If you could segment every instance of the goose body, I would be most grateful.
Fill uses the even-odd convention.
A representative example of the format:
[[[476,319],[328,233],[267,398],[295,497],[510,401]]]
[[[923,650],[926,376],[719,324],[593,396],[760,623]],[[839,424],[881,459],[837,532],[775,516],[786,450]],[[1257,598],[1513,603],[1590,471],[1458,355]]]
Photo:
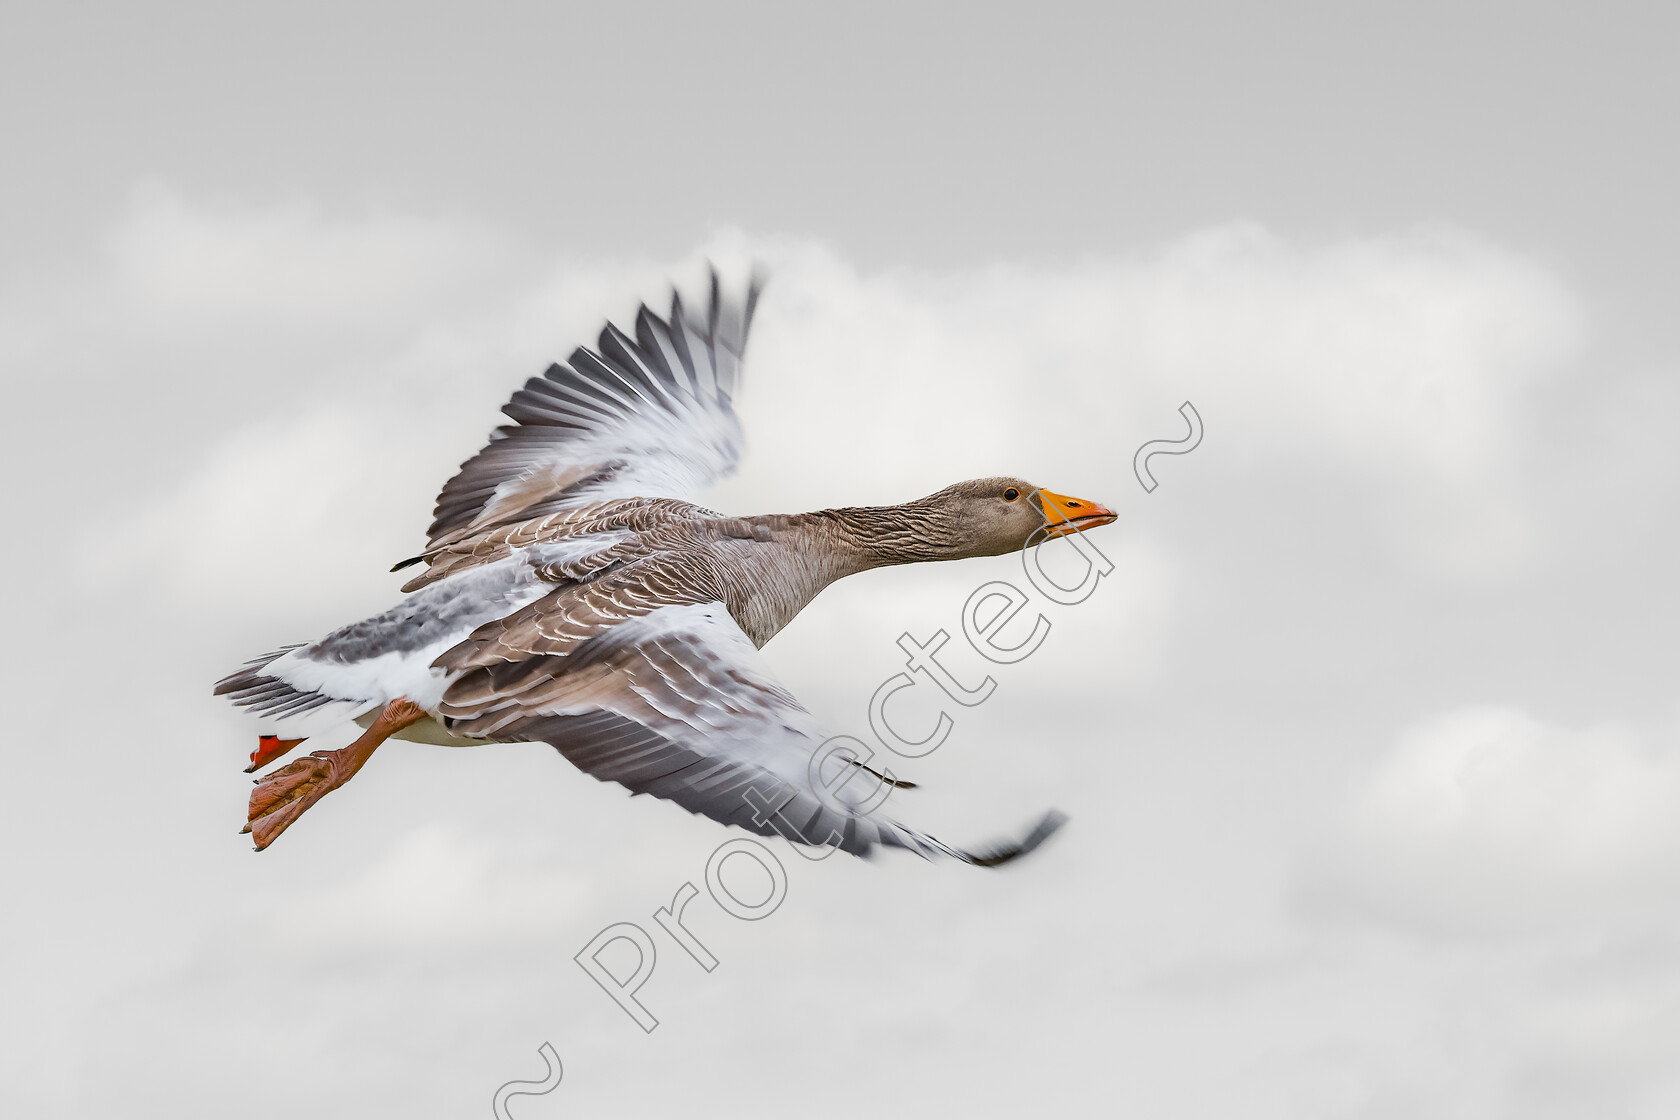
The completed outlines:
[[[260,849],[351,774],[386,737],[455,745],[518,741],[548,741],[581,770],[752,831],[864,854],[881,844],[990,864],[1029,850],[1060,822],[1052,813],[1022,841],[982,855],[956,849],[899,822],[883,806],[890,781],[854,760],[775,679],[759,650],[832,581],[882,565],[999,554],[1115,519],[1107,508],[1001,477],[965,482],[903,505],[736,517],[694,505],[688,497],[735,468],[742,440],[731,402],[756,298],[756,284],[739,305],[724,301],[715,274],[704,319],[692,321],[675,295],[668,318],[640,309],[633,338],[609,324],[594,350],[581,348],[516,393],[504,410],[512,420],[442,488],[425,552],[397,567],[425,563],[397,606],[308,643],[265,654],[219,682],[215,690],[275,725],[252,760],[255,769],[303,740],[278,738],[335,720],[353,719],[369,730],[345,752],[318,752],[258,781],[248,824]]]

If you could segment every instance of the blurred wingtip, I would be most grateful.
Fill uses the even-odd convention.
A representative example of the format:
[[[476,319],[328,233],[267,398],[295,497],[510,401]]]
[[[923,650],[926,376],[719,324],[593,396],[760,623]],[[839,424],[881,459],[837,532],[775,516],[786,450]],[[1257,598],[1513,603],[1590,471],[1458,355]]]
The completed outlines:
[[[1069,817],[1058,809],[1051,809],[1044,815],[1030,832],[1018,842],[1001,846],[984,853],[964,853],[966,862],[983,867],[997,867],[1032,852],[1066,823]]]

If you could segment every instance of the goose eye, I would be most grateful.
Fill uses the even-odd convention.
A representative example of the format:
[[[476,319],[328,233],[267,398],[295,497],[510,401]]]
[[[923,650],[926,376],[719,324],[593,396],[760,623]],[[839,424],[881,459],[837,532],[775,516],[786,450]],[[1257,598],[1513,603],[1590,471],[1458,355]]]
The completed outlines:
[[[1003,500],[1011,502],[1016,501],[1020,496],[1020,492],[1018,488],[1010,487],[1003,492]]]

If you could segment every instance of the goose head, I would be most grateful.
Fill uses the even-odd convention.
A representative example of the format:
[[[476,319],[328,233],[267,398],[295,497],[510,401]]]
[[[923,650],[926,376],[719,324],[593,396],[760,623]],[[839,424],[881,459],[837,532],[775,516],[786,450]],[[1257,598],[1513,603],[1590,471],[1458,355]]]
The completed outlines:
[[[1020,478],[996,477],[959,482],[910,505],[919,515],[917,528],[928,542],[952,558],[989,556],[1018,551],[1046,540],[1114,522],[1118,514],[1100,503],[1052,492]]]

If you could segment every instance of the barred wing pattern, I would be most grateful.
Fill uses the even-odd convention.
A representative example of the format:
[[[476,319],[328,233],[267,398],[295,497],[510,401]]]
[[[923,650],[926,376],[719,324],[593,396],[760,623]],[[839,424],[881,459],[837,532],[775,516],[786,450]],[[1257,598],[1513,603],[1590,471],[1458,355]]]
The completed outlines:
[[[462,662],[479,662],[450,687],[439,710],[452,733],[503,741],[548,741],[581,770],[639,793],[669,799],[695,813],[758,833],[865,855],[881,844],[991,866],[1029,851],[1061,824],[1060,814],[1048,814],[1024,840],[980,852],[960,851],[883,814],[878,779],[853,761],[771,674],[761,655],[720,601],[668,605],[612,626],[579,643],[569,636],[523,642],[527,661],[508,661],[517,654],[503,642],[492,657],[483,648],[462,647]]]
[[[466,462],[438,495],[426,555],[494,527],[616,498],[686,497],[734,471],[743,442],[732,402],[761,283],[754,277],[741,304],[724,301],[715,270],[703,321],[690,320],[675,292],[668,318],[660,318],[644,305],[636,316],[634,340],[611,323],[601,331],[597,348],[578,347],[567,364],[556,364],[515,393],[503,410],[515,423],[496,428],[488,445]]]

